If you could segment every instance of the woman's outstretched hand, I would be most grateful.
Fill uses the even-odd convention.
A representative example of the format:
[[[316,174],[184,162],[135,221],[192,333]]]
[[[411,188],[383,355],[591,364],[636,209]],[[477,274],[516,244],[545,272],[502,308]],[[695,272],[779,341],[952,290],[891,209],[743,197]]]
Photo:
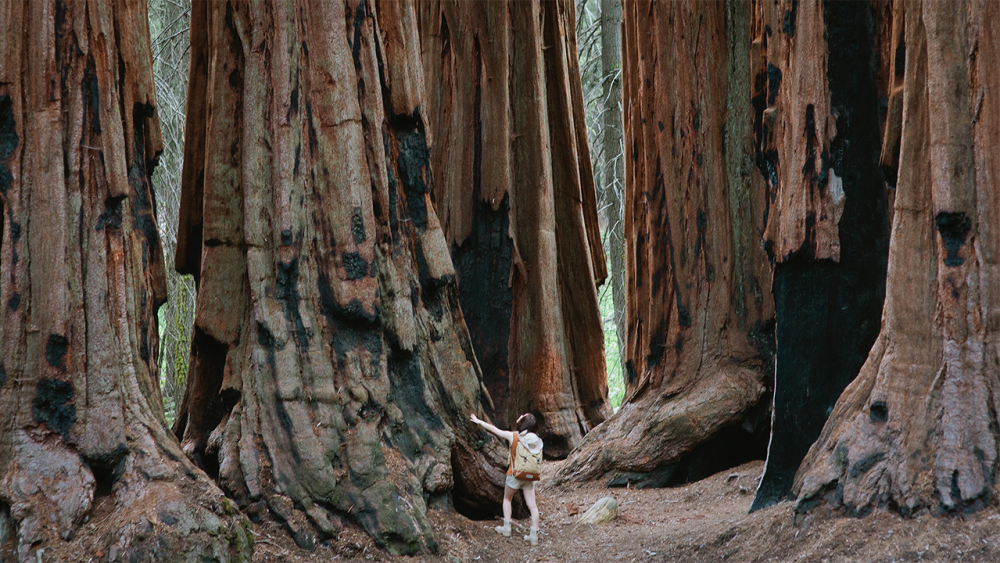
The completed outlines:
[[[502,430],[491,424],[480,419],[474,414],[470,414],[470,420],[474,423],[480,426],[487,431],[497,436],[498,438],[506,440],[509,442],[514,438],[512,432]]]

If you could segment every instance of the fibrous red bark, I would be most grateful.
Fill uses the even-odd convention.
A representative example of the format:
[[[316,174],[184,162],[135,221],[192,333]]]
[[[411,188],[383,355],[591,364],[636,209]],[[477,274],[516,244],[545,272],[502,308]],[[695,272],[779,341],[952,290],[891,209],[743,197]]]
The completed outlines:
[[[590,479],[615,471],[612,483],[638,482],[640,486],[661,484],[698,473],[689,456],[701,445],[700,469],[713,470],[712,443],[726,450],[721,463],[731,463],[740,455],[761,455],[766,437],[765,405],[773,308],[769,292],[769,265],[758,237],[763,228],[764,187],[753,166],[753,110],[750,97],[750,4],[742,3],[626,2],[624,20],[624,75],[626,171],[625,231],[628,308],[626,353],[627,395],[621,410],[591,433],[563,469],[559,479]],[[749,437],[740,427],[741,421],[752,429]],[[684,475],[672,475],[686,464]]]
[[[143,2],[37,2],[0,3],[0,172],[0,495],[0,537],[13,525],[21,562],[58,556],[84,525],[97,502],[112,502],[115,508],[84,547],[72,553],[81,560],[100,552],[114,559],[187,561],[247,559],[254,540],[211,480],[187,461],[165,423],[158,383],[157,311],[167,294],[150,177],[162,147],[156,112],[147,16]],[[169,544],[175,553],[158,551]]]
[[[437,180],[432,190],[458,274],[461,304],[495,409],[491,412],[499,425],[505,428],[523,412],[533,411],[540,417],[546,457],[564,458],[588,430],[608,416],[606,372],[596,286],[607,276],[597,220],[596,197],[588,149],[575,41],[575,15],[571,2],[472,2],[449,0],[420,4],[421,40],[428,97],[424,106],[433,143],[431,167]]]
[[[455,270],[430,195],[433,179],[425,98],[414,2],[331,1],[327,2],[195,3],[192,15],[192,73],[188,101],[185,165],[177,269],[197,276],[199,288],[188,389],[175,428],[186,453],[216,476],[226,492],[255,517],[271,511],[305,548],[337,532],[343,519],[359,523],[380,545],[398,554],[435,549],[436,539],[426,516],[427,506],[483,512],[499,509],[506,453],[468,422],[468,414],[490,404],[459,307]]]
[[[881,332],[856,380],[844,391],[818,441],[813,445],[795,478],[796,509],[803,512],[820,506],[855,515],[886,506],[907,515],[926,510],[957,514],[987,506],[994,493],[997,457],[1000,308],[1000,190],[997,186],[1000,169],[995,157],[1000,111],[996,94],[1000,85],[1000,45],[997,41],[998,5],[987,0],[960,4],[909,1],[897,3],[896,17],[903,17],[905,51],[898,173],[886,299]]]

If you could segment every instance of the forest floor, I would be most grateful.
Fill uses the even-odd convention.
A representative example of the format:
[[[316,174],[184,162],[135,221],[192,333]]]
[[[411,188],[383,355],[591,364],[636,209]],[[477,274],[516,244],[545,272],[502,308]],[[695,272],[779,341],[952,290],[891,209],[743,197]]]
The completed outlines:
[[[996,502],[989,508],[964,518],[923,516],[905,519],[891,513],[875,513],[865,518],[808,519],[795,524],[790,501],[748,515],[748,512],[764,462],[753,462],[680,487],[642,490],[604,487],[602,482],[547,487],[544,480],[558,471],[559,463],[546,463],[537,491],[541,516],[541,531],[538,546],[532,547],[521,539],[527,532],[528,520],[514,521],[515,532],[510,539],[499,536],[493,529],[500,521],[474,521],[457,514],[431,511],[430,517],[439,537],[439,555],[395,558],[380,550],[360,531],[346,528],[338,539],[311,552],[300,550],[278,526],[257,526],[254,563],[303,563],[317,561],[344,561],[400,563],[580,562],[584,563],[711,562],[895,562],[934,561],[989,562],[1000,561],[1000,511]],[[601,526],[574,526],[577,516],[605,495],[618,500],[618,518]]]
[[[560,463],[546,462],[537,492],[541,514],[541,531],[538,546],[532,547],[521,539],[527,532],[528,520],[515,520],[512,538],[500,537],[493,529],[500,521],[473,521],[453,512],[429,511],[439,542],[438,554],[396,558],[377,548],[369,537],[355,527],[346,527],[337,539],[323,543],[312,552],[299,549],[281,526],[272,522],[255,525],[254,563],[370,562],[389,563],[506,563],[524,562],[635,563],[797,562],[820,563],[860,562],[885,563],[926,561],[1000,562],[1000,503],[996,498],[987,509],[962,517],[936,517],[930,514],[905,519],[888,512],[876,512],[863,519],[810,517],[796,522],[790,501],[748,515],[763,461],[755,461],[690,484],[672,488],[642,490],[604,487],[602,482],[548,486],[544,483],[558,470]],[[578,516],[605,495],[615,498],[619,506],[617,519],[600,526],[575,526]],[[101,531],[88,529],[61,550],[47,550],[42,561],[87,561],[89,534]],[[0,563],[15,560],[13,538],[0,547]],[[95,556],[91,561],[104,561],[105,557]]]

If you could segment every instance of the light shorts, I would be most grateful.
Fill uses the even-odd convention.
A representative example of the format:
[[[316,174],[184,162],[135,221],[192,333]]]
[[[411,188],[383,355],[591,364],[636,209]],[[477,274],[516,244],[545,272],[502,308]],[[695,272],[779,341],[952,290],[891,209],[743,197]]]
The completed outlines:
[[[506,475],[506,486],[510,488],[515,490],[522,489],[534,489],[534,481],[523,481],[516,478],[510,475]]]

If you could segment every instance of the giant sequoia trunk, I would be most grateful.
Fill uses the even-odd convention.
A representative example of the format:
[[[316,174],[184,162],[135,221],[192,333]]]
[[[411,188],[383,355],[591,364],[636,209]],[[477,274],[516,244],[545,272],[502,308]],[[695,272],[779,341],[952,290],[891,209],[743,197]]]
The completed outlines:
[[[902,18],[904,44],[892,50],[905,56],[901,110],[898,180],[889,257],[889,272],[882,330],[856,380],[844,391],[821,435],[795,477],[798,511],[824,505],[849,514],[863,514],[875,507],[889,507],[907,515],[923,510],[954,514],[987,506],[993,496],[998,466],[997,447],[1000,405],[1000,202],[1000,162],[996,160],[997,133],[1000,128],[1000,42],[1000,4],[984,0],[959,4],[943,2],[897,2],[895,17]]]
[[[0,540],[16,529],[18,559],[32,562],[55,557],[83,560],[102,553],[115,560],[214,561],[249,558],[253,540],[220,491],[188,461],[166,426],[157,382],[158,332],[156,311],[166,298],[165,275],[149,178],[162,147],[156,112],[146,10],[142,2],[38,2],[0,2],[0,279]],[[64,545],[83,527],[97,504],[114,504],[99,528],[74,548]]]
[[[742,2],[663,2],[626,2],[624,20],[624,57],[626,176],[625,226],[627,296],[627,397],[620,411],[590,434],[560,475],[560,479],[587,479],[618,471],[611,483],[638,481],[640,486],[658,484],[716,469],[714,452],[723,451],[723,464],[737,462],[740,456],[762,455],[766,442],[766,398],[773,310],[770,296],[768,263],[758,237],[763,228],[764,187],[753,167],[753,110],[750,97],[750,5]]]
[[[755,47],[761,54],[755,61],[755,99],[761,112],[757,139],[758,165],[769,186],[770,201],[765,238],[775,263],[772,286],[776,310],[776,364],[772,433],[764,475],[753,504],[754,510],[785,499],[790,493],[793,474],[813,441],[817,438],[836,399],[856,375],[878,333],[880,314],[884,295],[888,240],[886,189],[878,164],[880,138],[872,12],[869,2],[761,1],[755,24]]]
[[[325,2],[194,3],[192,17],[192,60],[188,104],[183,195],[176,267],[197,277],[199,289],[188,387],[175,428],[185,452],[218,479],[225,491],[254,516],[269,512],[285,523],[299,544],[309,548],[319,536],[335,535],[342,519],[354,520],[391,552],[404,553],[436,548],[426,506],[446,507],[451,499],[463,512],[497,510],[502,493],[506,453],[467,420],[489,402],[459,306],[455,272],[430,196],[432,179],[415,8],[411,2],[346,1]]]
[[[492,414],[502,428],[528,410],[540,415],[546,456],[564,458],[588,430],[609,416],[603,339],[595,285],[607,276],[597,220],[596,198],[587,141],[575,39],[574,10],[567,0],[545,2],[445,0],[420,4],[421,34],[427,90],[426,116],[434,146],[430,161],[436,180],[432,191],[458,275],[461,305],[494,407]]]

